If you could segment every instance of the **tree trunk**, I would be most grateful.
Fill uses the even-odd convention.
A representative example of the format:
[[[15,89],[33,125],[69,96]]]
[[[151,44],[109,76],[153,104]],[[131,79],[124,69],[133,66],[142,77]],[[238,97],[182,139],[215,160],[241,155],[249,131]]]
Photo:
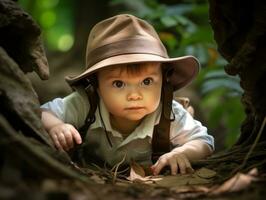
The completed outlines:
[[[241,127],[241,134],[237,142],[229,151],[227,155],[228,161],[235,161],[233,157],[239,153],[239,160],[236,164],[241,165],[238,169],[227,168],[233,171],[248,169],[252,166],[257,167],[265,173],[265,163],[266,151],[262,148],[265,143],[266,138],[265,125],[266,103],[266,86],[264,81],[266,76],[266,58],[265,54],[266,50],[266,2],[257,0],[253,1],[249,0],[239,1],[222,1],[209,0],[210,8],[210,22],[214,32],[214,37],[218,45],[218,49],[221,54],[229,63],[224,70],[230,75],[239,76],[241,86],[244,91],[242,98],[242,102],[245,108],[246,118]],[[248,152],[250,156],[247,156]]]

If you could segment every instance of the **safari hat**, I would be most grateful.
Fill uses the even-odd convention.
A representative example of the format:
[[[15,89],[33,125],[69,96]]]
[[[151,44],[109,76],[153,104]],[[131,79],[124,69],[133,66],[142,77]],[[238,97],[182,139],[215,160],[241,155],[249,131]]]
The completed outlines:
[[[66,81],[71,85],[77,83],[82,79],[91,75],[97,71],[104,68],[119,64],[125,64],[147,62],[156,62],[165,63],[163,66],[170,69],[165,69],[169,72],[167,79],[172,85],[175,90],[180,89],[192,81],[199,71],[200,66],[198,60],[192,56],[185,56],[173,58],[169,58],[166,50],[154,28],[147,22],[132,15],[126,14],[120,14],[122,15],[117,15],[97,23],[92,29],[89,35],[86,52],[86,62],[85,71],[79,75],[74,77],[67,76]]]

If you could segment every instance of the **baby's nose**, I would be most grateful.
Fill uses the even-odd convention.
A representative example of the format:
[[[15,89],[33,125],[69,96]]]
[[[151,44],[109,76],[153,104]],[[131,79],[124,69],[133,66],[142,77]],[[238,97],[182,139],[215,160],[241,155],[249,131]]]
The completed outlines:
[[[141,100],[142,99],[142,95],[141,92],[136,89],[131,89],[128,94],[127,97],[127,98],[129,101],[136,100]]]

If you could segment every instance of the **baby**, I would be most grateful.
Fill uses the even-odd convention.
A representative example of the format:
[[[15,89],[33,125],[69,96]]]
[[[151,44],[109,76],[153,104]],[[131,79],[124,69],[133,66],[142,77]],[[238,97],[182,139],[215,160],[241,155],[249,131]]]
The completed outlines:
[[[155,176],[166,166],[170,166],[173,176],[179,172],[183,174],[192,171],[191,161],[202,159],[210,155],[214,149],[214,140],[212,136],[207,134],[207,129],[197,121],[177,102],[172,100],[172,93],[190,83],[199,71],[199,62],[192,56],[186,56],[174,58],[169,58],[166,50],[153,27],[145,21],[129,14],[121,14],[102,21],[95,25],[91,31],[87,44],[86,63],[86,71],[75,77],[67,77],[66,81],[76,90],[64,98],[57,98],[43,105],[42,120],[44,126],[58,149],[68,151],[76,145],[85,142],[91,147],[85,156],[95,156],[112,166],[125,159],[126,164],[133,160],[143,164],[152,164],[151,156],[153,151],[152,140],[155,136],[156,127],[165,117],[165,110],[169,109],[169,131],[164,133],[169,135],[169,151],[163,153],[151,167]],[[79,129],[90,122],[86,129],[87,135],[82,139]],[[164,101],[169,93],[171,98],[169,102]]]

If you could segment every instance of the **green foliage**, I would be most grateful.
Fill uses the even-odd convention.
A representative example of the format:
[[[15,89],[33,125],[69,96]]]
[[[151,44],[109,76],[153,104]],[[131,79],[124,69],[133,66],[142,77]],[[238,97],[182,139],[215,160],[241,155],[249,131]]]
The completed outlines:
[[[44,37],[46,47],[50,50],[54,50],[65,51],[69,50],[72,46],[74,41],[73,34],[73,10],[72,8],[74,3],[73,1],[55,0],[37,0],[39,1],[31,0],[20,0],[19,2],[22,7],[30,13],[40,26],[43,31],[43,39]]]
[[[239,78],[230,76],[226,74],[223,69],[205,69],[201,75],[199,84],[201,89],[202,99],[200,103],[201,107],[207,114],[208,124],[209,128],[214,131],[218,131],[222,127],[225,131],[226,136],[225,141],[225,147],[229,147],[233,145],[237,138],[240,132],[240,124],[245,118],[244,111],[241,103],[240,102],[241,95],[243,94],[243,91],[239,84]]]
[[[208,122],[209,128],[218,132],[218,128],[221,128],[227,132],[221,134],[226,134],[225,143],[224,145],[229,148],[236,140],[240,132],[239,120],[243,120],[244,116],[243,112],[243,108],[239,102],[239,97],[235,96],[226,96],[228,89],[220,88],[214,91],[207,94],[202,100],[201,104],[205,111],[208,112]]]
[[[225,73],[224,70],[220,69],[221,70],[217,69],[218,70],[211,70],[205,74],[204,81],[202,85],[202,92],[203,94],[207,94],[217,89],[217,90],[220,88],[224,88],[225,92],[226,92],[226,96],[231,97],[237,96],[238,97],[242,95],[243,91],[239,84],[239,78],[234,76],[230,76]]]

